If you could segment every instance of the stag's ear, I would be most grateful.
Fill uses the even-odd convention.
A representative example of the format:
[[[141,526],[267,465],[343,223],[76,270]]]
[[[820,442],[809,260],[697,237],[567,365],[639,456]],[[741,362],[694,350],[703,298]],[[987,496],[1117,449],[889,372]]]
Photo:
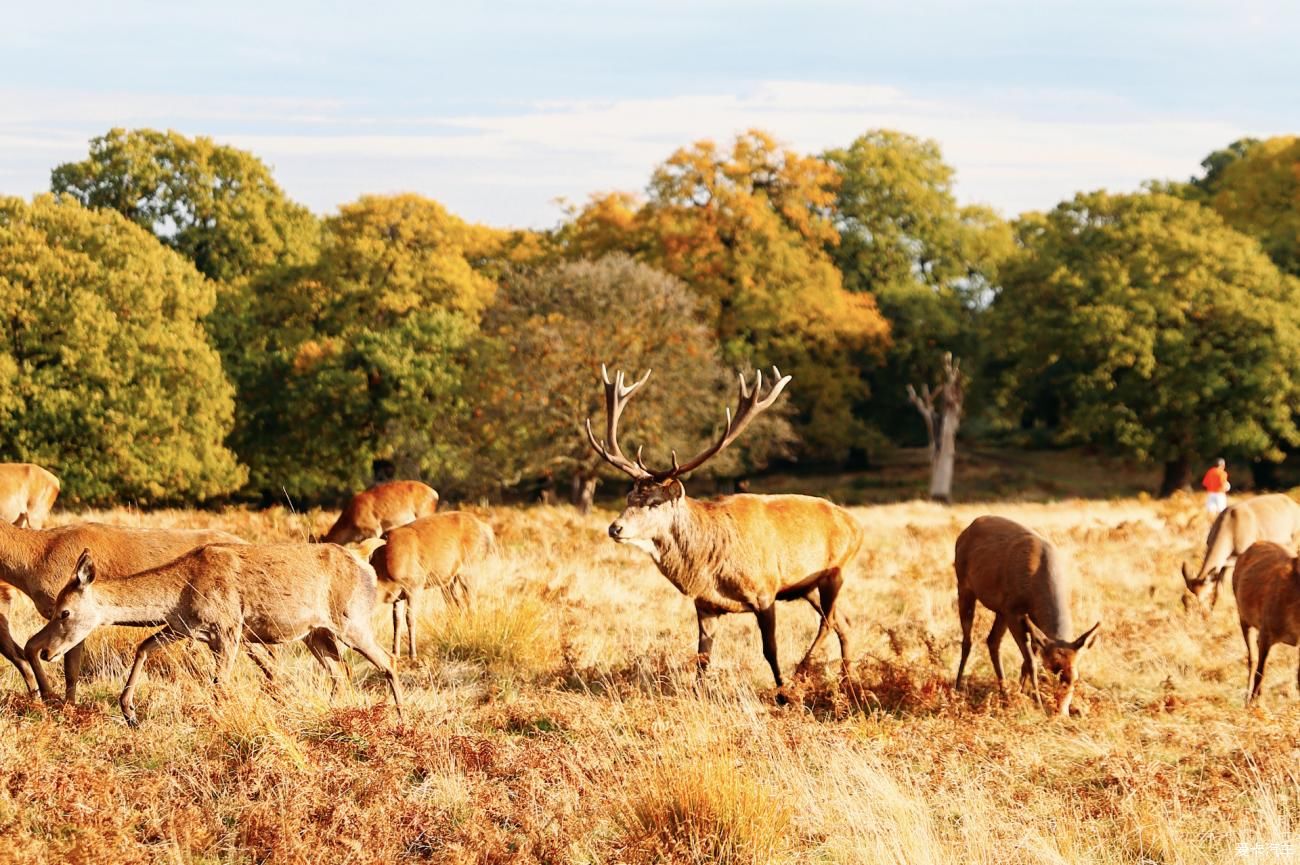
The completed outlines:
[[[75,566],[73,579],[77,585],[83,587],[93,583],[96,575],[96,568],[89,549],[84,549],[80,555]]]
[[[1026,626],[1032,646],[1041,653],[1045,649],[1055,642],[1037,627],[1028,616],[1024,616],[1023,620]]]
[[[1071,644],[1071,648],[1078,652],[1092,647],[1097,638],[1101,622],[1099,620],[1094,626],[1084,633]]]
[[[669,501],[674,501],[683,497],[685,493],[684,486],[679,479],[673,478],[668,481],[664,488],[667,497]]]

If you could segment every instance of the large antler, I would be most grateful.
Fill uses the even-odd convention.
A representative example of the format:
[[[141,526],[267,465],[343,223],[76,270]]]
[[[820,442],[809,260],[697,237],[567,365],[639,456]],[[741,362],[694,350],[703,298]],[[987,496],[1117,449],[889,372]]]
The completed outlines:
[[[605,441],[598,443],[593,433],[590,418],[586,421],[587,435],[592,446],[605,461],[636,479],[650,478],[652,473],[641,464],[639,453],[636,463],[628,459],[623,455],[617,439],[617,428],[618,422],[630,396],[645,383],[651,373],[649,369],[637,382],[626,386],[622,370],[616,371],[615,379],[611,382],[605,365],[602,364],[601,371],[604,384],[606,401],[607,428]]]
[[[722,434],[714,444],[684,464],[679,463],[676,452],[672,451],[672,467],[664,470],[651,470],[643,463],[640,448],[634,461],[624,456],[617,442],[617,423],[630,396],[646,382],[650,372],[631,385],[625,385],[622,371],[616,371],[615,379],[611,382],[606,367],[602,364],[602,378],[604,382],[606,398],[607,428],[605,441],[597,442],[588,417],[586,425],[588,438],[596,452],[609,463],[636,479],[652,478],[661,482],[687,473],[699,467],[734,441],[756,416],[775,402],[791,377],[782,375],[777,367],[772,367],[776,382],[763,397],[763,374],[758,371],[752,391],[742,373],[739,377],[739,398],[735,414],[728,408],[726,412],[727,424]]]
[[[729,407],[726,411],[727,424],[722,434],[716,442],[684,464],[679,464],[676,453],[672,452],[672,468],[661,471],[650,471],[651,476],[660,481],[681,476],[699,467],[733,442],[755,417],[774,403],[791,379],[789,375],[782,376],[777,367],[773,366],[772,371],[776,381],[766,396],[761,398],[763,386],[763,375],[761,370],[756,373],[756,379],[752,391],[746,381],[743,374],[739,374],[739,395],[737,409],[734,417]]]

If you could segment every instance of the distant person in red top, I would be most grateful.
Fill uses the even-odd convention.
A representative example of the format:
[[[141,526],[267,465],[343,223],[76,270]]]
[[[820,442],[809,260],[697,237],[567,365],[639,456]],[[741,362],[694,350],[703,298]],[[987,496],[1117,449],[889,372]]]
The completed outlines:
[[[1206,507],[1211,516],[1216,516],[1227,507],[1227,493],[1230,488],[1225,460],[1221,458],[1205,474],[1202,483],[1207,493]]]

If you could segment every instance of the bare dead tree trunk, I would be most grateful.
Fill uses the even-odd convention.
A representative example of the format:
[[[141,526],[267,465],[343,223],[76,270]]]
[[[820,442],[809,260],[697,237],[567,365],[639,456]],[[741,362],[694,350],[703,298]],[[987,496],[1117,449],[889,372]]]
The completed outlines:
[[[956,454],[956,436],[963,410],[964,392],[958,360],[954,360],[950,352],[943,355],[943,379],[933,391],[928,384],[923,386],[920,393],[911,385],[906,386],[909,399],[922,415],[927,430],[931,468],[930,497],[939,501],[950,502]]]
[[[572,485],[572,502],[583,515],[591,512],[594,502],[594,495],[598,481],[598,479],[594,474],[589,476],[579,473],[574,475]]]

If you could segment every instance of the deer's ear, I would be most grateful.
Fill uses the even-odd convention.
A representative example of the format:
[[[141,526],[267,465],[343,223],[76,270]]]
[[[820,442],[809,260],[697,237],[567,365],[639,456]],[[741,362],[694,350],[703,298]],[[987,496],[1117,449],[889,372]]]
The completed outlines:
[[[1091,648],[1096,641],[1101,623],[1098,621],[1095,625],[1074,641],[1072,645],[1076,652]]]
[[[682,498],[685,493],[684,486],[679,479],[674,478],[669,480],[665,488],[665,492],[669,501],[673,501]]]
[[[96,568],[89,549],[84,549],[80,555],[75,566],[73,578],[76,584],[83,587],[93,583],[96,575]]]
[[[1049,637],[1036,626],[1028,616],[1024,616],[1024,620],[1030,639],[1032,646],[1040,652],[1052,644],[1053,640]]]

